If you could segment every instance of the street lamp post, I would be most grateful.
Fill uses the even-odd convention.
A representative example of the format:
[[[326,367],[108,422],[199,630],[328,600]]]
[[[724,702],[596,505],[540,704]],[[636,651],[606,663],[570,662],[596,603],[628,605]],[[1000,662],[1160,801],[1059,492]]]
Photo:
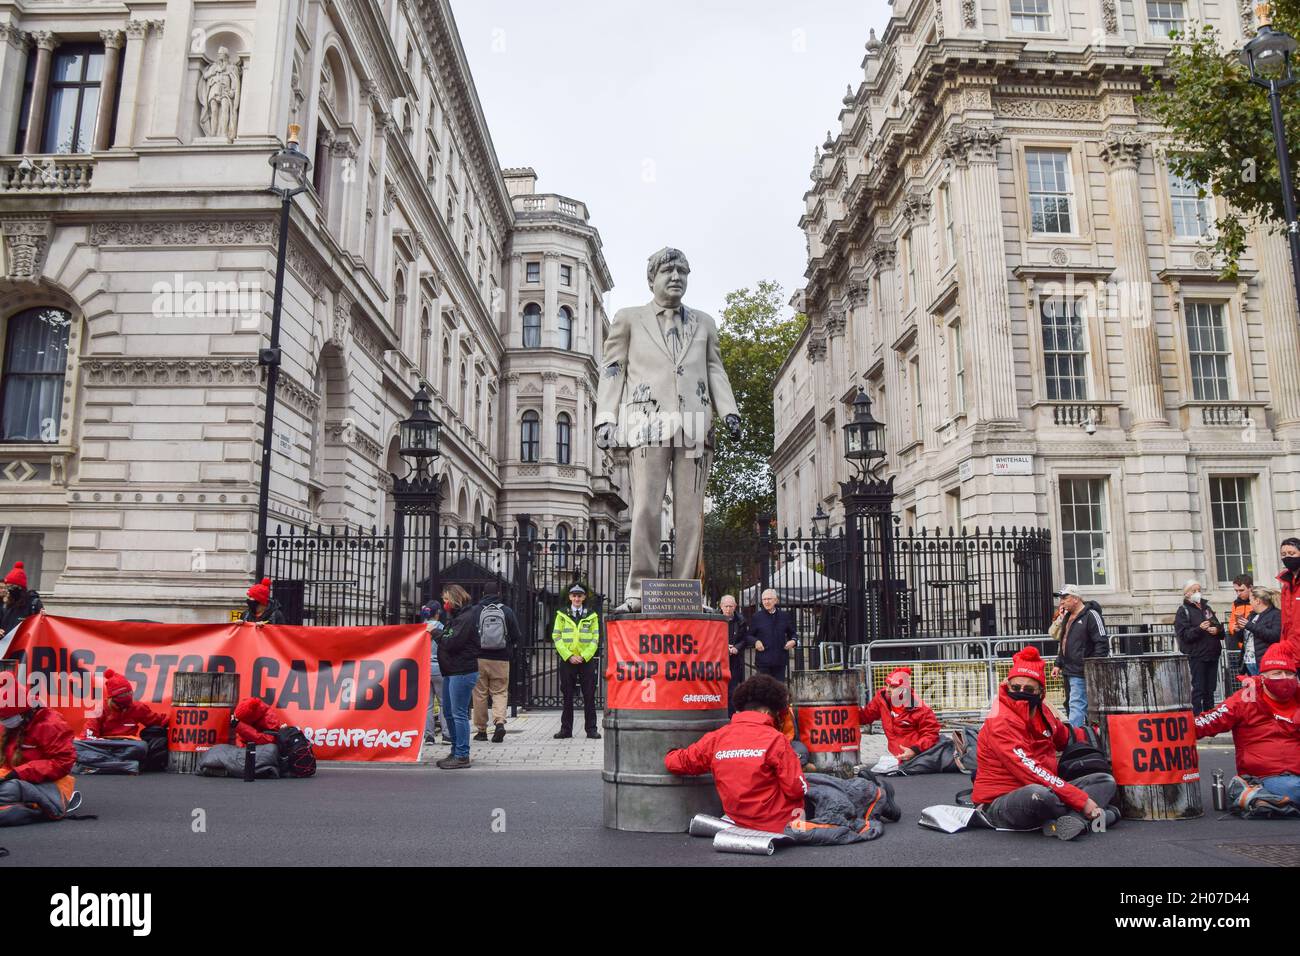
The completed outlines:
[[[872,417],[870,399],[861,388],[853,403],[854,418],[843,426],[846,459],[854,466],[855,475],[840,485],[845,518],[847,573],[847,643],[856,643],[867,635],[866,591],[867,587],[866,573],[868,560],[867,538],[870,530],[879,554],[872,563],[882,577],[878,591],[879,627],[876,639],[888,639],[893,636],[896,624],[892,562],[892,526],[893,478],[882,480],[873,474],[884,462],[883,436],[884,424]],[[864,520],[874,527],[864,527]]]
[[[296,123],[289,127],[286,146],[269,159],[273,174],[270,190],[281,198],[281,209],[275,282],[269,347],[259,350],[258,364],[266,369],[266,396],[262,442],[262,453],[259,492],[257,544],[254,579],[260,581],[264,578],[274,415],[275,403],[281,360],[280,339],[283,289],[292,198],[307,189],[306,176],[311,161],[298,149],[300,128]]]
[[[429,521],[429,592],[427,600],[438,600],[438,584],[440,541],[439,513],[440,495],[439,478],[432,470],[433,460],[440,456],[440,424],[430,411],[431,398],[423,384],[413,399],[413,411],[408,418],[399,423],[399,453],[409,473],[400,479],[393,474],[394,514],[387,617],[389,624],[400,624],[402,569],[405,546],[405,519],[409,516],[423,516]]]
[[[1268,91],[1272,123],[1282,188],[1282,194],[1298,309],[1300,309],[1300,239],[1291,165],[1282,114],[1281,91],[1296,82],[1292,61],[1298,42],[1286,33],[1272,29],[1271,3],[1259,3],[1256,7],[1256,20],[1259,25],[1257,35],[1246,43],[1240,54],[1240,61],[1248,68],[1250,82]]]

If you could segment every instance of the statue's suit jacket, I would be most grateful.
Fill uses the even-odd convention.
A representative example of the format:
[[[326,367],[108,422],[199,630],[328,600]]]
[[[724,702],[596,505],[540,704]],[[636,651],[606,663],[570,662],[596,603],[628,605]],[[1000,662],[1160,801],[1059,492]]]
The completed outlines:
[[[653,303],[617,311],[605,347],[597,396],[596,426],[615,424],[615,446],[631,448],[665,441],[696,448],[712,444],[707,438],[714,414],[721,418],[739,413],[722,361],[716,323],[707,313],[684,308],[683,345],[676,360],[661,328],[658,305]]]

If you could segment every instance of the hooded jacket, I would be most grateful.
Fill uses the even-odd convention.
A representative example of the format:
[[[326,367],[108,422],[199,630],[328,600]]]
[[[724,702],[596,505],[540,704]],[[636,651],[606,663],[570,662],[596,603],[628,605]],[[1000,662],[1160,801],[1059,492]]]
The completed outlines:
[[[247,622],[273,624],[284,624],[285,620],[282,608],[278,601],[273,598],[268,601],[264,614],[260,617],[254,616],[256,610],[252,607],[246,607],[241,617],[241,621]]]
[[[240,744],[253,743],[259,745],[274,743],[278,740],[274,733],[285,724],[273,708],[260,699],[249,697],[239,702],[234,711],[234,716],[237,721],[236,732]]]
[[[664,759],[665,768],[677,775],[696,775],[711,772],[725,812],[738,826],[779,834],[803,812],[808,787],[793,748],[768,714],[755,711],[741,711],[734,715],[729,724],[707,734],[689,747],[670,751]]]
[[[435,636],[438,644],[438,661],[441,674],[446,677],[478,672],[479,642],[477,628],[479,605],[468,605],[453,613],[450,623]]]
[[[169,721],[169,717],[154,710],[146,704],[134,700],[124,708],[116,708],[111,699],[105,701],[100,716],[88,720],[85,725],[84,736],[90,738],[117,738],[121,737],[138,738],[144,728],[165,726]]]
[[[1011,698],[1004,682],[999,688],[993,707],[978,736],[977,759],[978,767],[971,799],[975,804],[987,804],[1021,787],[1036,784],[1050,788],[1072,810],[1082,810],[1089,799],[1088,795],[1059,776],[1057,753],[1073,740],[1082,738],[1082,730],[1075,734],[1070,726],[1059,721],[1046,702],[1031,710],[1030,703]]]
[[[1295,574],[1284,569],[1278,576],[1280,594],[1278,603],[1281,614],[1281,640],[1285,646],[1285,650],[1293,657],[1300,658],[1300,573]]]
[[[1083,677],[1085,658],[1109,656],[1109,642],[1099,604],[1095,601],[1087,601],[1060,637],[1061,646],[1055,664],[1066,676]]]
[[[1224,639],[1224,629],[1208,603],[1204,600],[1198,605],[1193,605],[1185,598],[1175,615],[1175,631],[1179,648],[1189,659],[1207,661],[1219,659]],[[1217,634],[1210,634],[1200,628],[1201,623],[1208,621],[1219,630]]]
[[[1288,705],[1277,703],[1277,711],[1266,702],[1261,679],[1257,677],[1243,678],[1243,687],[1213,710],[1196,717],[1196,739],[1231,731],[1234,744],[1238,774],[1264,778],[1286,774],[1300,774],[1300,727],[1296,722],[1300,717],[1300,707],[1293,700],[1287,717]],[[978,772],[983,774],[983,765]]]
[[[903,706],[895,707],[891,701],[889,688],[883,688],[860,711],[860,723],[865,726],[879,720],[886,737],[889,752],[897,757],[904,749],[909,748],[918,754],[936,745],[939,739],[941,724],[933,710],[912,693],[909,687],[906,691],[906,699]]]
[[[34,784],[54,782],[70,774],[76,761],[73,731],[58,712],[45,707],[37,707],[21,728],[3,731],[3,768],[12,772],[21,780]]]
[[[1281,612],[1276,608],[1269,607],[1262,613],[1252,612],[1241,625],[1237,633],[1246,641],[1250,642],[1251,651],[1247,652],[1243,643],[1243,663],[1247,660],[1258,664],[1281,637]]]

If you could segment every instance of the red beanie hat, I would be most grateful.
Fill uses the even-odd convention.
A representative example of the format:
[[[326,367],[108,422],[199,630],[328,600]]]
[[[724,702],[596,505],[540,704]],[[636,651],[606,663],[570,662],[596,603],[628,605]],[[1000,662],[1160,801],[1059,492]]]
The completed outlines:
[[[261,582],[250,587],[246,593],[249,598],[260,604],[265,604],[269,603],[271,590],[271,579],[266,576]]]
[[[1260,672],[1277,669],[1293,672],[1297,671],[1297,662],[1287,651],[1277,648],[1276,643],[1263,657],[1259,665]]]
[[[104,673],[106,698],[113,699],[124,695],[133,699],[133,690],[129,681],[123,676],[108,668]]]
[[[6,585],[16,585],[24,589],[27,589],[27,576],[24,567],[23,562],[20,561],[15,563],[13,568],[6,576],[4,580]]]
[[[910,667],[900,667],[891,672],[885,679],[886,686],[891,687],[901,687],[907,682],[912,673]]]
[[[1041,687],[1046,688],[1046,676],[1045,665],[1037,648],[1031,645],[1012,656],[1012,666],[1007,679],[1018,676],[1030,678],[1037,681]]]

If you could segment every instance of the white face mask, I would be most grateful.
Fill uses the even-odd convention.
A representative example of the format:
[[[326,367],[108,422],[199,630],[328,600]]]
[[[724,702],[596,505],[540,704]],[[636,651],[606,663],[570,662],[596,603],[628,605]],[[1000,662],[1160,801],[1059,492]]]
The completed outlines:
[[[1201,603],[1202,597],[1202,592],[1198,591],[1194,592],[1188,596],[1188,600],[1193,603],[1197,604]]]
[[[22,721],[21,715],[9,717],[0,720],[0,726],[2,726],[6,729],[15,729],[21,725]]]

